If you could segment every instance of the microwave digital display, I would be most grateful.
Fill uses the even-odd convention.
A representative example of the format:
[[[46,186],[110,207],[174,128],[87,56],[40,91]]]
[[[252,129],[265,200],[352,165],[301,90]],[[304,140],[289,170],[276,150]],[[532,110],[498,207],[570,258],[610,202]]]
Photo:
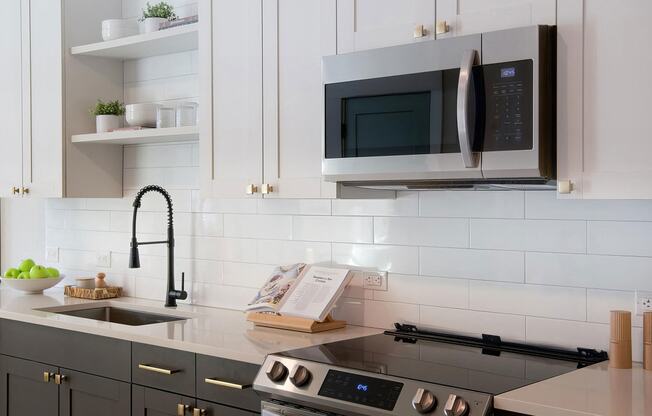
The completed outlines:
[[[510,67],[506,68],[501,68],[501,78],[511,78],[515,76],[516,76],[516,68],[514,67]]]

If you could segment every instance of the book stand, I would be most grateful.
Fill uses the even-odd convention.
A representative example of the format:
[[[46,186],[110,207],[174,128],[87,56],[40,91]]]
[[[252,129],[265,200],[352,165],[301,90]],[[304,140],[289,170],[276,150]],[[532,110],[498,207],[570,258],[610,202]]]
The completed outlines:
[[[303,318],[277,315],[279,314],[256,312],[251,312],[247,314],[247,320],[258,326],[289,330],[307,333],[314,333],[332,330],[346,327],[346,321],[340,320],[334,320],[330,314],[326,318],[322,323],[314,320]]]

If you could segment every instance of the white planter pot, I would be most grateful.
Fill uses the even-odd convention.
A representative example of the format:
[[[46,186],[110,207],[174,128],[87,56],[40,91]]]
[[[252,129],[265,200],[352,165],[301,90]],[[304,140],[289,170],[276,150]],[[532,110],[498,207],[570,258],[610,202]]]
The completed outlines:
[[[97,115],[96,118],[96,132],[99,133],[109,132],[114,130],[120,128],[121,121],[121,117],[116,115]]]
[[[168,20],[164,18],[153,17],[151,18],[146,18],[141,24],[142,32],[147,33],[158,31],[160,28],[161,23],[162,23]]]

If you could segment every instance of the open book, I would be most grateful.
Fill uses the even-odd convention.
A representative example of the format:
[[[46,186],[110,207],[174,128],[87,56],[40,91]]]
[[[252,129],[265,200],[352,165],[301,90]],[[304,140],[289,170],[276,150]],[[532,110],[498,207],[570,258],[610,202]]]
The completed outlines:
[[[291,316],[304,318],[322,322],[328,315],[352,278],[352,274],[349,269],[318,266],[314,265],[310,266],[301,263],[295,265],[277,268],[246,309],[247,311],[264,312],[274,312],[286,316]]]

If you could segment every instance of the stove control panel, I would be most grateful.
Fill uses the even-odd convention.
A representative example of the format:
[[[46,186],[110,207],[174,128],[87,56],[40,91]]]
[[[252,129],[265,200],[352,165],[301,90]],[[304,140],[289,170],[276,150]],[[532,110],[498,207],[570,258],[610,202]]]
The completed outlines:
[[[269,355],[254,382],[254,389],[263,396],[284,402],[290,405],[302,406],[325,412],[370,416],[383,415],[391,415],[484,416],[492,414],[492,395],[376,373],[346,368],[277,355]]]

